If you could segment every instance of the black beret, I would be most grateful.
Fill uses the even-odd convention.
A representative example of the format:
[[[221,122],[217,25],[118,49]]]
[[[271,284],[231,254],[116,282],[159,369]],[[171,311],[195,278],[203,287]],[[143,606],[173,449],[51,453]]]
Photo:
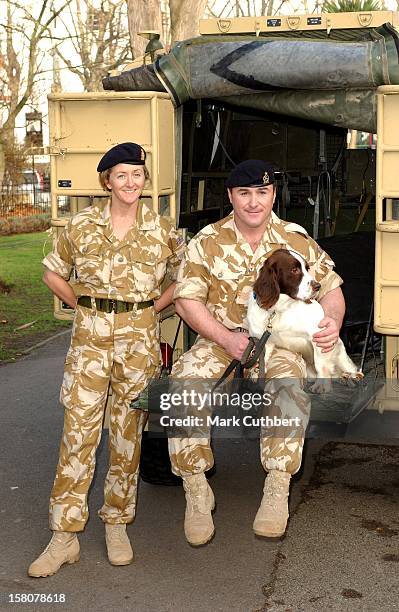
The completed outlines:
[[[226,183],[226,188],[241,187],[257,187],[266,186],[275,183],[274,168],[269,162],[265,162],[261,160],[247,160],[240,163],[232,169]]]
[[[97,167],[97,171],[100,172],[111,168],[120,163],[125,163],[135,165],[145,165],[146,154],[143,148],[138,144],[130,142],[126,142],[117,145],[108,150],[101,159]]]

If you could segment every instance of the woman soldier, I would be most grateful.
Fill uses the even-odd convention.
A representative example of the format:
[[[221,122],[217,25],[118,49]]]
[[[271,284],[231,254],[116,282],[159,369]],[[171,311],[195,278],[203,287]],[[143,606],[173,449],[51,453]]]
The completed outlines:
[[[97,206],[87,208],[70,219],[53,252],[44,259],[44,281],[53,293],[75,310],[71,344],[66,359],[60,399],[64,406],[64,426],[56,475],[50,499],[50,527],[53,531],[52,539],[44,551],[29,567],[28,574],[33,577],[42,577],[54,574],[65,563],[78,562],[80,549],[77,533],[83,530],[88,518],[87,494],[95,469],[95,453],[101,437],[104,410],[110,385],[112,389],[109,432],[110,464],[104,486],[104,503],[98,514],[104,522],[108,559],[112,565],[127,565],[133,560],[133,552],[125,527],[134,519],[142,432],[146,419],[144,411],[129,407],[160,369],[159,323],[157,313],[171,303],[175,282],[161,295],[160,288],[166,273],[174,280],[184,249],[184,243],[168,220],[158,215],[139,200],[148,176],[143,148],[136,143],[122,143],[110,149],[99,162],[97,169],[102,187],[110,193],[110,200],[103,209]],[[75,289],[67,282],[74,267],[76,275]]]

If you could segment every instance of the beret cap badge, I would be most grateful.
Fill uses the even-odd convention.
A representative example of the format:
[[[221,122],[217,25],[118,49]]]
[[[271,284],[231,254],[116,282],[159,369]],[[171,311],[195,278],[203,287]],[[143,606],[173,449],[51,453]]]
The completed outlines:
[[[237,164],[231,171],[226,181],[226,188],[241,187],[262,187],[275,183],[274,167],[272,163],[263,161],[263,160],[250,159]]]

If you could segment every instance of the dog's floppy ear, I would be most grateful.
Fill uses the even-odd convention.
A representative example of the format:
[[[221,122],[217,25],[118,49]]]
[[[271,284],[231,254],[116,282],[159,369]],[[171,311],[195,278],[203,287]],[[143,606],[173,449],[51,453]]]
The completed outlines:
[[[272,265],[266,260],[261,269],[259,276],[255,283],[253,288],[256,295],[258,304],[265,309],[269,309],[278,301],[280,294],[280,290],[276,272],[274,266]]]

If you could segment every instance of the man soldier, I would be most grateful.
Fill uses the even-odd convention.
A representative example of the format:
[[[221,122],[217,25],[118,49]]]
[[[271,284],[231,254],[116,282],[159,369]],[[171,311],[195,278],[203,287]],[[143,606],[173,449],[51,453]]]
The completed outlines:
[[[246,309],[249,294],[267,255],[276,249],[289,248],[299,252],[310,265],[310,271],[321,286],[317,297],[326,315],[320,323],[321,330],[312,339],[325,352],[331,350],[338,339],[345,308],[344,298],[340,287],[342,280],[333,270],[334,263],[300,225],[279,219],[272,210],[276,195],[275,179],[272,164],[259,160],[248,160],[237,165],[231,172],[226,184],[233,211],[227,217],[202,229],[189,243],[185,258],[179,271],[174,297],[178,314],[198,333],[197,341],[175,364],[172,371],[172,379],[218,379],[232,359],[241,359],[248,344]],[[277,347],[266,365],[266,379],[285,379],[280,383],[290,387],[286,393],[276,393],[273,408],[274,414],[284,418],[301,417],[301,427],[284,433],[276,428],[262,431],[260,443],[262,465],[268,473],[265,481],[263,498],[253,525],[254,532],[259,536],[278,537],[284,533],[288,518],[288,498],[290,477],[299,470],[305,433],[309,417],[310,401],[303,389],[302,381],[306,374],[306,367],[302,356]],[[191,545],[202,545],[209,541],[215,532],[211,513],[214,506],[214,496],[204,474],[213,466],[213,456],[208,437],[174,437],[169,439],[169,449],[173,472],[182,477],[187,503],[184,525],[186,538]]]

